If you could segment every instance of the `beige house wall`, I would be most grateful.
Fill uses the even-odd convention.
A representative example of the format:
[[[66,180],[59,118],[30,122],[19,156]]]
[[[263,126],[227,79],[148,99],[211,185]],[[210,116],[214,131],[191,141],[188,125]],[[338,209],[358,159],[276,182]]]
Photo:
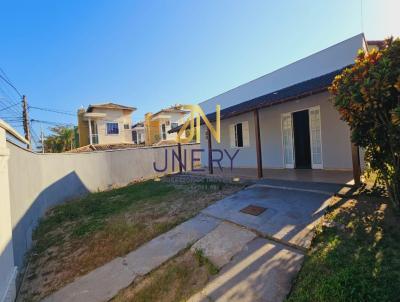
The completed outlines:
[[[78,123],[79,143],[79,147],[89,145],[89,130],[88,123],[84,118],[83,116],[86,111],[84,109],[80,109],[78,112]]]
[[[132,123],[131,116],[131,112],[126,110],[107,109],[99,108],[94,108],[92,112],[97,113],[103,113],[107,115],[102,119],[96,119],[95,122],[97,125],[98,136],[99,140],[99,144],[104,144],[127,143],[132,143],[131,128]],[[118,122],[119,134],[107,134],[107,128],[106,126],[107,122]],[[129,125],[129,129],[124,129],[125,124]],[[94,130],[92,128],[92,133]]]

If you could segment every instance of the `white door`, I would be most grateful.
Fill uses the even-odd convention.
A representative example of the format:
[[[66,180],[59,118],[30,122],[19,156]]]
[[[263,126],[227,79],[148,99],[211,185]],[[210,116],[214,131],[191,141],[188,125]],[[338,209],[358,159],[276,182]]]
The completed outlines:
[[[313,107],[309,109],[309,113],[310,135],[310,145],[311,151],[312,169],[323,169],[322,154],[321,129],[320,109],[318,105],[317,107]]]
[[[286,114],[282,114],[282,131],[283,147],[284,163],[286,168],[294,168],[294,158],[293,137],[293,133],[292,114],[290,113],[284,113]]]

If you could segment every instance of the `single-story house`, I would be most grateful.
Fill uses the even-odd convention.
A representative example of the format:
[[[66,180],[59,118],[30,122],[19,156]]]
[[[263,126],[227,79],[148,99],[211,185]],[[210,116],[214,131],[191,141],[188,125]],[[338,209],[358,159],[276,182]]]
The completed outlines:
[[[237,154],[232,163],[234,168],[255,168],[259,177],[263,177],[263,169],[301,169],[352,170],[359,175],[360,152],[350,141],[350,130],[347,124],[341,120],[338,112],[331,103],[328,89],[334,78],[345,68],[353,64],[359,49],[367,50],[375,45],[377,41],[369,44],[362,33],[355,36],[235,88],[205,101],[199,104],[215,128],[216,105],[221,105],[221,142],[217,143],[203,123],[201,131],[201,148],[205,150],[216,149],[229,151],[231,155],[238,150]],[[231,167],[231,160],[223,152],[205,152],[209,156],[202,156],[202,163],[212,173],[213,166]]]

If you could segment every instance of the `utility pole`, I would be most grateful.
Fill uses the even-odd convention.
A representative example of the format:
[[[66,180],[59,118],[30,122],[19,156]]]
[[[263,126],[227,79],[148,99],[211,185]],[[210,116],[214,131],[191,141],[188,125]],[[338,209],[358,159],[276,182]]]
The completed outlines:
[[[44,135],[42,125],[41,123],[41,138],[42,152],[44,155]]]
[[[24,94],[22,97],[23,116],[23,126],[25,134],[25,138],[27,139],[29,143],[27,147],[29,148],[27,149],[31,149],[31,140],[30,129],[28,111],[27,107],[28,108],[27,104],[26,97]]]

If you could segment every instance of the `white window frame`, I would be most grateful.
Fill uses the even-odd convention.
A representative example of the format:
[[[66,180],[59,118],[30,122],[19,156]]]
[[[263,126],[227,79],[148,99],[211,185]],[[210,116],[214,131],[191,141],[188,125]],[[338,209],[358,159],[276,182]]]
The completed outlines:
[[[114,121],[107,121],[106,124],[106,130],[105,128],[106,135],[113,136],[119,136],[120,134],[120,130],[119,123]],[[108,124],[115,124],[117,125],[118,133],[108,133]]]
[[[240,149],[242,149],[250,147],[250,136],[249,125],[248,121],[240,121],[230,125],[230,142],[231,148]],[[237,143],[237,136],[236,127],[238,124],[242,124],[242,136],[243,146],[238,146]]]
[[[281,114],[281,127],[282,147],[282,156],[283,164],[285,168],[293,169],[295,166],[295,155],[293,126],[293,120],[292,113],[294,112],[289,112]],[[290,134],[291,146],[292,162],[286,162],[285,155],[285,149],[284,130],[284,126],[283,121],[284,123],[284,118],[290,118]]]

